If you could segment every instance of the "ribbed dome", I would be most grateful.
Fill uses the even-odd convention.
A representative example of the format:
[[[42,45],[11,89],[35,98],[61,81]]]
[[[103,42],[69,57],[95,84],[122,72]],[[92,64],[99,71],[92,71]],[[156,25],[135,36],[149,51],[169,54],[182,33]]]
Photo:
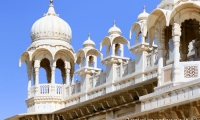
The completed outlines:
[[[90,38],[90,33],[88,36],[88,40],[86,40],[83,44],[84,47],[94,47],[95,45],[95,44]]]
[[[116,26],[116,22],[114,20],[114,26],[110,28],[108,32],[110,35],[113,34],[119,34],[120,35],[122,33],[120,29]]]
[[[139,22],[141,20],[146,20],[148,18],[149,14],[149,13],[146,12],[146,8],[144,6],[143,13],[139,14],[138,18]]]
[[[66,22],[58,16],[55,12],[53,4],[51,3],[49,7],[49,9],[47,13],[40,19],[35,22],[32,27],[31,32],[31,37],[33,42],[39,40],[47,40],[45,39],[52,40],[61,40],[66,41],[70,43],[70,41],[72,37],[72,32],[70,27],[67,22]]]

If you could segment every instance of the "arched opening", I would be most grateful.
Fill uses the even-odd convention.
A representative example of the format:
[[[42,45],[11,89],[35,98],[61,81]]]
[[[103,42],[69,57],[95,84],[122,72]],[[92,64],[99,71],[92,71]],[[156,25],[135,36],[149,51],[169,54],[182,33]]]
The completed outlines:
[[[190,20],[185,20],[181,25],[181,32],[182,32],[180,44],[180,49],[181,61],[194,61],[198,59],[199,58],[200,58],[199,54],[199,50],[198,49],[200,48],[199,44],[200,38],[199,30],[200,24],[199,26],[199,21],[198,21],[195,19],[188,19]]]
[[[174,44],[172,38],[172,25],[168,25],[170,26],[166,26],[164,29],[164,36],[165,44],[164,48],[165,46],[165,51],[163,52],[164,56],[164,66],[170,63],[173,59],[174,55],[173,54],[174,48]]]
[[[39,81],[40,85],[42,83],[51,83],[51,72],[50,61],[48,59],[44,58],[40,63],[40,68],[39,72],[40,70],[39,77]],[[46,80],[45,77],[43,75],[45,74],[46,72]]]
[[[120,48],[120,44],[118,43],[116,43],[114,47],[115,47],[115,56],[120,56],[121,53]]]
[[[32,71],[31,76],[31,86],[34,86],[35,84],[35,74],[34,65],[34,61],[30,64],[32,65],[31,68],[31,73]]]
[[[88,66],[90,67],[94,67],[94,56],[90,55],[89,57]]]
[[[56,79],[56,83],[61,84],[66,84],[66,75],[65,64],[63,60],[59,59],[56,61],[56,71],[55,72],[56,76],[55,74]]]

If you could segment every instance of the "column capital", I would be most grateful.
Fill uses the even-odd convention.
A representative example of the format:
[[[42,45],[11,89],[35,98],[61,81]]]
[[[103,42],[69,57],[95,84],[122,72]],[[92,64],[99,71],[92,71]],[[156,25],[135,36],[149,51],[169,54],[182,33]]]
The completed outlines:
[[[51,66],[51,70],[54,71],[55,71],[56,67],[57,66]]]
[[[68,68],[66,68],[66,74],[70,74],[70,69]]]
[[[172,29],[172,36],[181,36],[181,28],[179,24],[178,23],[174,23]]]

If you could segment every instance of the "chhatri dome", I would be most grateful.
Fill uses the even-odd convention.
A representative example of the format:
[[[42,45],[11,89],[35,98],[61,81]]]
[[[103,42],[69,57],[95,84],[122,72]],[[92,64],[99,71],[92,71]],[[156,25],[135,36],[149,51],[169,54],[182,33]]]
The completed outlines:
[[[150,14],[146,12],[146,7],[144,5],[143,12],[144,13],[139,14],[138,18],[139,22],[141,20],[146,20],[148,17],[149,15]]]
[[[116,34],[120,35],[122,33],[120,29],[120,27],[119,29],[116,25],[116,21],[114,21],[114,26],[109,29],[108,33],[111,35],[112,34]]]
[[[34,23],[31,30],[31,34],[32,42],[39,40],[60,40],[65,41],[70,43],[70,41],[72,37],[72,32],[70,27],[67,22],[60,18],[58,14],[57,15],[54,9],[53,0],[51,0],[48,11],[45,15]]]
[[[84,47],[94,47],[95,45],[95,43],[91,40],[90,35],[89,33],[88,38],[83,44]]]

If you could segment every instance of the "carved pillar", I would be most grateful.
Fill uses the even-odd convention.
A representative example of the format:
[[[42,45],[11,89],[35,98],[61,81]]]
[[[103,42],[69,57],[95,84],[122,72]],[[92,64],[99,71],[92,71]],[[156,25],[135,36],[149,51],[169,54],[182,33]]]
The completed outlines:
[[[89,65],[89,56],[87,56],[86,59],[86,65],[84,66],[88,67]]]
[[[94,56],[94,68],[97,68],[97,56]]]
[[[38,85],[39,83],[39,67],[35,67],[34,70],[35,68],[35,85]]]
[[[158,86],[161,86],[162,84],[162,70],[161,70],[163,67],[163,52],[165,47],[164,43],[165,45],[164,40],[165,39],[161,38],[161,36],[164,37],[164,33],[163,32],[162,36],[158,30],[156,32],[156,36],[155,36],[157,40],[158,48],[158,78],[157,76],[158,80]]]
[[[31,78],[32,70],[30,64],[27,65],[28,81],[28,89],[27,87],[28,91],[28,95],[29,97],[31,93],[30,88],[31,90]]]
[[[39,75],[40,61],[39,60],[35,60],[34,67],[34,71],[35,75],[34,73],[35,78],[34,76],[35,80],[35,85],[36,87],[39,83]]]
[[[122,44],[120,44],[120,51],[121,57],[124,57],[124,45]]]
[[[51,68],[51,84],[55,84],[55,68],[57,67],[53,66]]]
[[[180,77],[180,68],[179,64],[180,58],[180,53],[179,51],[180,43],[181,29],[179,24],[175,23],[174,22],[172,33],[174,45],[174,59],[173,74],[173,81],[179,81]]]
[[[35,95],[40,94],[39,91],[39,85],[38,87],[39,83],[39,67],[35,66],[34,65],[34,69],[35,73],[34,71],[35,75],[34,74],[35,78]]]
[[[71,82],[70,79],[70,69],[67,68],[66,71],[66,85],[69,86]]]
[[[112,47],[112,55],[115,56],[115,44],[113,44]]]

